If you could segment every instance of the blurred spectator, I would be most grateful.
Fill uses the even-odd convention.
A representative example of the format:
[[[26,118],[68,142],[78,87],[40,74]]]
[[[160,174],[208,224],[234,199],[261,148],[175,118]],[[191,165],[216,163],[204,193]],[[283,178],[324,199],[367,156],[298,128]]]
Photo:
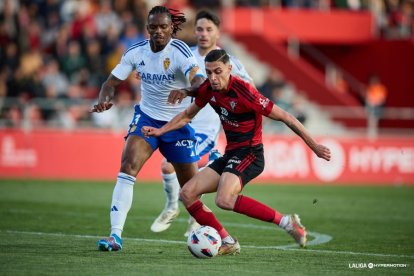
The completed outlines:
[[[380,1],[376,0],[367,0],[367,7],[368,9],[373,15],[374,16],[378,34],[382,36],[385,28],[386,28],[388,22],[387,19],[387,15],[385,9],[385,4],[383,0]]]
[[[18,45],[14,42],[10,42],[12,43],[5,44],[4,51],[5,52],[0,55],[0,62],[1,66],[5,68],[8,77],[10,77],[13,73],[18,68],[19,64]]]
[[[297,118],[297,120],[303,124],[305,124],[307,119],[306,104],[306,100],[301,95],[304,93],[300,93],[295,97],[293,98],[290,110],[288,111]]]
[[[98,40],[91,40],[86,46],[86,67],[89,73],[88,85],[98,87],[105,79],[106,75],[105,68],[105,64],[103,59],[101,55],[101,46]]]
[[[56,39],[51,48],[51,52],[54,58],[55,58],[60,61],[68,53],[69,37],[69,27],[66,23],[65,25],[62,25],[57,34],[57,35]]]
[[[40,25],[39,22],[35,21],[32,21],[30,25],[28,26],[26,40],[27,38],[27,42],[26,43],[28,48],[31,49],[37,49],[41,50],[41,40],[42,30]]]
[[[21,128],[22,126],[23,121],[23,117],[21,109],[16,105],[14,105],[7,109],[3,110],[4,113],[6,113],[1,116],[4,117],[5,117],[5,121],[4,125],[11,128]]]
[[[369,79],[369,81],[366,92],[366,107],[368,115],[368,137],[374,138],[377,136],[379,120],[380,120],[383,114],[383,110],[385,105],[386,99],[388,93],[387,89],[384,84],[381,83],[380,79],[377,74],[372,74]]]
[[[45,87],[48,92],[47,95],[51,98],[53,93],[55,98],[65,98],[67,89],[69,84],[67,77],[59,70],[59,66],[58,62],[54,59],[50,59],[48,63],[47,63],[45,67],[45,71],[42,79],[42,83]]]
[[[61,25],[59,24],[61,24],[59,16],[58,11],[52,11],[48,13],[47,12],[45,25],[42,31],[41,39],[42,47],[46,52],[50,54],[52,51],[52,47],[58,36]]]
[[[413,19],[414,15],[413,8],[414,2],[407,0],[385,0],[388,21],[388,25],[385,31],[385,35],[389,38],[408,37],[413,36],[413,23],[414,25]]]
[[[74,77],[75,74],[80,72],[79,71],[86,65],[86,60],[81,51],[81,49],[80,45],[78,41],[73,40],[69,42],[68,52],[60,59],[60,62],[62,70],[70,80]]]
[[[5,45],[5,44],[13,41],[18,42],[18,37],[20,33],[20,28],[18,15],[19,5],[19,0],[5,0],[0,2],[1,4],[0,9],[1,13],[0,14],[0,39],[1,45]]]
[[[144,40],[144,38],[143,34],[139,32],[138,28],[135,23],[130,22],[125,26],[125,30],[123,34],[120,39],[121,44],[123,44],[124,48],[127,49],[131,46],[138,41],[140,41]]]
[[[21,56],[20,65],[18,69],[24,78],[31,78],[35,72],[39,71],[42,68],[43,64],[43,59],[42,54],[40,50],[36,48],[34,48],[26,52]]]
[[[280,88],[284,86],[285,82],[283,77],[280,71],[276,70],[273,70],[267,77],[266,81],[261,85],[263,86],[258,87],[258,89],[263,95],[272,100],[274,100],[273,95],[273,90],[276,88]]]
[[[105,35],[101,36],[98,37],[101,47],[101,53],[104,59],[106,59],[111,52],[115,51],[116,48],[119,42],[119,34],[120,34],[116,28],[112,26],[109,26],[107,30]]]
[[[9,77],[9,73],[5,66],[4,68],[0,68],[0,110],[1,112],[2,105],[4,100],[7,95],[7,82]]]
[[[377,74],[372,74],[369,79],[369,82],[367,87],[366,96],[366,105],[368,113],[378,118],[378,119],[382,117],[384,105],[385,105],[386,99],[388,93],[387,89],[384,84],[381,83],[380,79]]]
[[[123,44],[119,43],[118,43],[116,47],[108,56],[106,61],[105,70],[109,74],[112,70],[118,63],[123,54],[126,49]]]
[[[92,113],[92,119],[95,125],[102,128],[110,128],[116,130],[125,129],[125,126],[129,125],[131,116],[133,115],[133,111],[132,107],[134,103],[132,95],[130,92],[130,90],[124,87],[125,88],[117,89],[119,90],[115,97],[114,106],[107,112],[101,113],[103,114]]]
[[[39,106],[33,103],[30,104],[30,105],[25,108],[24,116],[25,120],[23,122],[23,128],[28,129],[36,128],[44,126],[44,121],[41,110]]]
[[[95,23],[97,28],[97,32],[100,37],[104,37],[105,36],[108,29],[111,28],[118,34],[121,32],[123,25],[122,27],[122,22],[119,17],[113,10],[111,6],[111,1],[109,0],[104,0],[100,2],[101,4],[99,11],[96,13],[95,18]]]

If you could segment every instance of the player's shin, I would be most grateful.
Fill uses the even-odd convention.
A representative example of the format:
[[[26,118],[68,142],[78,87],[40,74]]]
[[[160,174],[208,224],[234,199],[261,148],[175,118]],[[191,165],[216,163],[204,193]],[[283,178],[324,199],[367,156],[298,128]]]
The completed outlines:
[[[247,196],[239,195],[236,201],[233,211],[237,212],[253,218],[268,222],[273,222],[278,225],[282,219],[283,215],[270,207]]]
[[[223,239],[229,236],[228,232],[225,229],[216,218],[215,216],[210,209],[199,200],[197,200],[189,206],[187,208],[188,211],[193,218],[201,225],[205,225],[210,226],[216,229],[218,232],[221,238]]]
[[[127,214],[131,207],[133,198],[133,188],[136,178],[127,174],[119,172],[116,185],[113,192],[111,208],[110,216],[111,224],[111,235],[115,234],[121,237],[124,225],[126,220]]]
[[[178,203],[180,187],[175,171],[174,173],[166,174],[162,173],[164,192],[165,190],[166,196],[166,202],[165,209],[168,210],[174,210],[178,209]]]

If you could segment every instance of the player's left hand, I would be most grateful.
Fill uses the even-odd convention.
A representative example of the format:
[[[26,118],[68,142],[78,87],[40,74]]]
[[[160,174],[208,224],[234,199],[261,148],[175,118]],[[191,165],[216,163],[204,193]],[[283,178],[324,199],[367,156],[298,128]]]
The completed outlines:
[[[161,131],[157,128],[147,126],[143,126],[141,129],[142,134],[146,137],[154,136],[157,137],[161,135]]]
[[[324,160],[330,161],[331,157],[331,152],[329,148],[323,145],[319,144],[318,144],[313,150],[318,157],[321,158],[326,159]]]
[[[183,89],[179,89],[177,90],[171,90],[171,91],[168,97],[168,103],[173,104],[181,103],[183,99],[187,96],[187,91]]]

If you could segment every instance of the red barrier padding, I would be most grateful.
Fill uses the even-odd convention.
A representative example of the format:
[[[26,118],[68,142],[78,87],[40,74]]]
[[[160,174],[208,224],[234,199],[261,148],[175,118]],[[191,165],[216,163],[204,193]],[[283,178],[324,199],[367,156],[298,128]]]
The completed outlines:
[[[384,185],[414,185],[414,140],[410,138],[396,137],[373,140],[362,138],[318,138],[320,142],[330,147],[332,151],[332,160],[328,162],[317,158],[297,136],[288,136],[264,135],[264,142],[266,165],[264,172],[255,182],[278,183],[296,183],[301,184],[314,183],[325,184]],[[121,154],[124,142],[122,133],[115,133],[99,131],[66,132],[62,131],[50,131],[40,130],[29,132],[17,130],[0,130],[0,178],[74,179],[97,180],[115,180],[120,166]],[[145,181],[160,181],[160,167],[162,156],[156,151],[139,174],[138,179]],[[222,151],[224,147],[225,138],[221,136],[218,148]]]

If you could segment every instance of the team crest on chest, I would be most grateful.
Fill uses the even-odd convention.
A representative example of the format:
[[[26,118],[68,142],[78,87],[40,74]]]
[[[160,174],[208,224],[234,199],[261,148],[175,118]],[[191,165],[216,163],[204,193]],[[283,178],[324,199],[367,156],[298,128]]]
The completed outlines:
[[[164,69],[167,70],[168,70],[168,69],[170,65],[170,59],[169,58],[165,58],[163,62]]]
[[[230,100],[230,106],[234,112],[235,106],[236,108],[237,101],[232,100],[231,102]]]

